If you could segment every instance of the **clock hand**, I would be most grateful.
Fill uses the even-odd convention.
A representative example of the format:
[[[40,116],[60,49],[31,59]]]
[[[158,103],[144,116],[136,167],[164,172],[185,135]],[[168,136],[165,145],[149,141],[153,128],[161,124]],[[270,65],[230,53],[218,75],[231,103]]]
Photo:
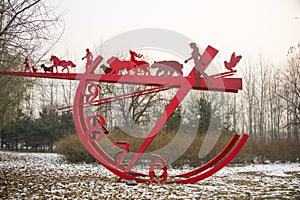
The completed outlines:
[[[137,91],[124,94],[115,96],[102,98],[88,103],[78,104],[81,106],[85,106],[82,108],[85,108],[95,106],[99,106],[103,104],[114,102],[116,101],[139,96],[146,95],[163,91],[170,89],[169,87],[160,86],[156,86],[149,89],[139,90]],[[72,111],[73,104],[68,106],[64,106],[64,107],[57,108],[57,110],[64,110],[64,112]]]

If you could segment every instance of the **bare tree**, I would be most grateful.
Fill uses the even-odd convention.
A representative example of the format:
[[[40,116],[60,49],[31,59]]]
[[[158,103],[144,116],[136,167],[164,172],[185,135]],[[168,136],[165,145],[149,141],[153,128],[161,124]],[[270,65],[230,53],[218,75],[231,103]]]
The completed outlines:
[[[1,3],[0,17],[1,21],[0,28],[0,48],[2,69],[8,69],[12,67],[11,63],[12,59],[8,60],[1,57],[7,54],[14,56],[14,59],[18,59],[27,57],[33,61],[39,60],[57,41],[60,37],[62,32],[61,16],[57,16],[54,12],[54,8],[46,5],[40,0],[3,0]]]
[[[62,101],[63,105],[72,105],[74,98],[77,85],[77,83],[73,81],[60,81],[61,87],[62,87],[61,90],[61,95],[59,95],[63,97],[64,98],[59,101]]]
[[[23,64],[25,57],[28,58],[31,66],[40,60],[57,41],[64,30],[61,21],[61,16],[57,16],[54,12],[55,8],[46,5],[40,0],[0,0],[0,71],[19,71],[24,69]],[[26,98],[23,96],[28,94],[27,87],[28,84],[32,86],[33,79],[0,76],[0,114],[3,118],[0,123],[0,127],[9,122],[14,116],[15,111],[18,107],[22,107],[22,103]]]
[[[242,67],[242,70],[244,82],[244,87],[242,93],[243,93],[243,97],[241,100],[242,105],[244,109],[245,123],[245,129],[252,138],[257,138],[255,124],[255,120],[256,120],[254,116],[255,114],[256,98],[257,98],[256,94],[257,86],[257,75],[256,70],[254,65],[249,62]]]
[[[144,86],[120,85],[102,84],[102,90],[103,94],[111,96],[117,96],[125,94],[129,94],[130,98],[121,98],[109,106],[104,108],[106,109],[101,112],[107,113],[111,111],[116,111],[121,118],[119,118],[118,124],[122,123],[130,130],[134,131],[134,127],[138,125],[140,126],[147,125],[152,121],[153,121],[155,113],[152,113],[152,107],[158,107],[164,105],[165,100],[164,97],[157,92],[153,92],[149,91],[146,95],[139,95],[138,92],[139,91],[150,89]],[[111,123],[117,123],[115,121]],[[101,105],[102,107],[105,105]]]
[[[297,140],[299,139],[300,116],[300,105],[299,101],[300,97],[300,43],[295,47],[291,47],[288,53],[288,64],[283,72],[283,84],[281,84],[281,92],[278,93],[279,96],[286,101],[286,124],[288,135],[288,137],[292,137]]]

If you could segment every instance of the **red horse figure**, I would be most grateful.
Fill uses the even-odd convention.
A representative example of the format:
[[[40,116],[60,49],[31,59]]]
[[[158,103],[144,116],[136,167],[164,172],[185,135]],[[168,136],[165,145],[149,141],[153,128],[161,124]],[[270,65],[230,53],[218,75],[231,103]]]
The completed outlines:
[[[129,52],[130,54],[130,61],[134,62],[137,66],[137,68],[141,69],[144,73],[145,76],[146,74],[150,75],[149,67],[149,63],[145,61],[137,60],[136,61],[136,57],[139,58],[143,57],[142,56],[141,54],[137,54],[136,52],[130,50]]]
[[[69,69],[68,66],[75,67],[77,66],[71,61],[67,61],[58,59],[56,56],[52,55],[50,59],[51,62],[53,62],[53,65],[50,67],[55,67],[56,69],[56,74],[58,71],[58,66],[59,66],[63,67],[62,72],[66,69],[67,71],[67,73],[69,73]]]
[[[134,72],[135,75],[137,71],[136,68],[137,65],[134,62],[125,60],[126,61],[122,61],[120,60],[116,57],[113,56],[107,60],[107,62],[109,65],[111,69],[111,71],[107,74],[117,74],[122,70],[126,69],[126,70],[129,74],[132,69]]]

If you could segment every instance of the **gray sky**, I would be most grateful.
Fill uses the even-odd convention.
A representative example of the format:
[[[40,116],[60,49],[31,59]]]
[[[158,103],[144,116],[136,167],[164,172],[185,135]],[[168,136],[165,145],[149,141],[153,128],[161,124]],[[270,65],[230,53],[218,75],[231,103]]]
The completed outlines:
[[[74,60],[80,65],[85,64],[80,58],[84,56],[86,47],[92,49],[96,47],[106,40],[118,34],[140,28],[160,28],[167,29],[178,32],[192,39],[204,49],[208,44],[219,50],[219,56],[225,59],[229,58],[233,51],[246,57],[252,59],[257,58],[260,52],[265,58],[276,64],[284,60],[289,47],[300,42],[300,0],[189,0],[119,0],[75,0],[47,0],[50,5],[58,4],[60,10],[66,10],[65,21],[65,32],[60,43],[56,45],[52,53]]]

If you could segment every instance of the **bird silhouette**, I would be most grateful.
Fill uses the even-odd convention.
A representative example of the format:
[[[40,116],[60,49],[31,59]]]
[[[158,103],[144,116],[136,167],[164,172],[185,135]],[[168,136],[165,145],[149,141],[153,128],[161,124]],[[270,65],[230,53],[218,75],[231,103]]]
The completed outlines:
[[[241,55],[237,56],[235,56],[235,52],[232,53],[232,54],[229,62],[225,61],[224,62],[225,67],[229,70],[231,71],[235,71],[233,69],[241,59],[242,57]]]

